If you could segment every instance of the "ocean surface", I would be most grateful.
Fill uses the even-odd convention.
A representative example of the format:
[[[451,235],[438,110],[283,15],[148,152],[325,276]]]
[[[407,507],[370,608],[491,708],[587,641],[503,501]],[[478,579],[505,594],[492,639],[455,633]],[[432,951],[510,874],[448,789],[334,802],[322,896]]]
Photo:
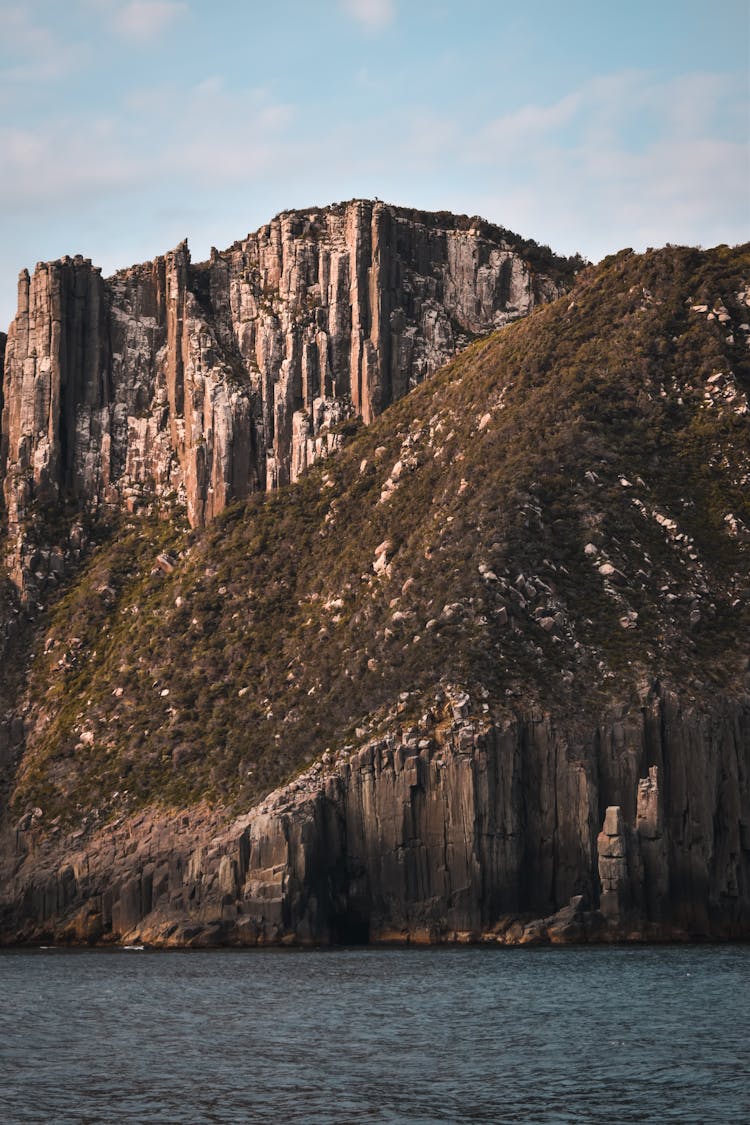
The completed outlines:
[[[129,1122],[209,1123],[450,1123],[705,1123],[750,1122],[750,946],[560,949],[366,949],[326,951],[269,950],[187,952],[28,950],[0,951],[0,1121],[5,1125]]]

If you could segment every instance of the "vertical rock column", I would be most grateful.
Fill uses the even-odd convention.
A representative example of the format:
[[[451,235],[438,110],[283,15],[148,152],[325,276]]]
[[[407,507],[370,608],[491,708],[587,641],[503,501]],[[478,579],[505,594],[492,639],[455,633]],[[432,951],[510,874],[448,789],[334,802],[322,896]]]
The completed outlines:
[[[641,924],[663,925],[666,921],[669,887],[668,857],[660,790],[658,766],[651,766],[647,777],[638,781],[635,829],[627,825],[620,806],[611,806],[607,808],[602,830],[597,839],[599,877],[601,888],[600,909],[612,925]]]
[[[390,212],[381,203],[376,203],[372,210],[371,229],[371,253],[372,263],[369,270],[369,295],[370,325],[369,340],[366,346],[362,380],[362,418],[368,423],[392,401],[391,370],[391,284],[390,273],[392,229],[393,224]]]
[[[644,904],[649,920],[659,923],[663,921],[669,894],[669,880],[667,850],[664,830],[658,767],[651,766],[648,777],[638,781],[636,827],[643,868]]]
[[[365,224],[364,206],[360,203],[352,205],[347,215],[347,244],[350,261],[350,292],[351,328],[349,373],[350,377],[350,392],[355,411],[367,420],[368,411],[363,390],[363,370],[367,365],[370,322],[369,311],[369,296],[370,226]],[[375,367],[372,361],[370,367]]]
[[[2,416],[4,489],[10,524],[22,518],[28,500],[55,501],[65,490],[86,499],[95,498],[98,492],[100,427],[92,434],[91,417],[108,402],[108,338],[106,328],[106,304],[100,272],[89,261],[78,257],[38,266],[31,280],[26,270],[19,276],[17,316],[10,330],[6,351]],[[87,458],[80,445],[90,438],[96,445],[93,458]]]
[[[190,257],[186,242],[166,257],[167,341],[166,370],[171,442],[181,467],[188,517],[192,525],[202,525],[217,515],[231,499],[246,496],[253,480],[251,391],[248,386],[238,387],[224,349],[219,341],[217,330],[191,288]]]
[[[185,392],[184,383],[185,352],[187,344],[184,335],[185,304],[187,288],[189,258],[187,243],[183,242],[166,256],[166,295],[167,351],[166,377],[170,417],[172,447],[178,451],[182,446],[184,441]]]
[[[4,367],[7,336],[4,332],[0,332],[0,418],[2,418],[4,399],[4,393],[3,389],[4,381]],[[4,477],[5,459],[5,451],[3,445],[2,431],[0,429],[0,479]]]
[[[629,910],[631,905],[629,868],[628,861],[628,844],[623,814],[620,806],[609,806],[606,811],[602,829],[597,838],[598,866],[601,887],[600,906],[602,914],[612,923],[616,924],[622,921]]]
[[[0,459],[8,534],[7,569],[27,605],[33,603],[45,582],[54,581],[60,567],[35,551],[34,538],[26,533],[32,502],[50,506],[64,497],[73,498],[82,506],[98,504],[110,475],[110,365],[107,297],[99,270],[84,258],[66,259],[37,266],[32,278],[23,270],[18,284],[18,314],[9,331],[5,351]]]

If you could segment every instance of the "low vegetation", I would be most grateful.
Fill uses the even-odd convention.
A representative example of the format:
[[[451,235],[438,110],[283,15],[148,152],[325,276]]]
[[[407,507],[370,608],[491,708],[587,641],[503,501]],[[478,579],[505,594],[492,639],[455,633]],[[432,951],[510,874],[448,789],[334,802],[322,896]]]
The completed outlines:
[[[465,685],[476,705],[494,713],[525,707],[602,711],[658,676],[697,698],[741,685],[748,655],[750,574],[748,395],[750,391],[750,251],[722,247],[710,252],[671,247],[639,256],[627,250],[583,272],[570,295],[472,346],[367,428],[350,424],[344,447],[291,487],[231,508],[200,534],[162,516],[111,514],[91,555],[41,624],[28,686],[28,743],[13,799],[16,812],[41,805],[47,817],[113,816],[148,802],[253,801],[330,747],[353,744],[384,722],[409,723],[442,680]]]

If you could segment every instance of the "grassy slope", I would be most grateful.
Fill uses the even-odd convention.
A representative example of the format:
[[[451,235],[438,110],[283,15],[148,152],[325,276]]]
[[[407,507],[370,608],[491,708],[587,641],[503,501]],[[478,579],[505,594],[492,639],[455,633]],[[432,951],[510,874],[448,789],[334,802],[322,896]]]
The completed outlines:
[[[750,524],[748,416],[739,412],[750,378],[742,312],[735,295],[750,281],[750,252],[723,248],[709,252],[671,248],[639,257],[625,252],[584,273],[571,296],[476,344],[370,426],[350,435],[342,451],[287,490],[230,509],[204,533],[189,533],[156,518],[122,518],[56,607],[30,677],[32,731],[14,799],[18,812],[33,804],[71,819],[96,806],[103,816],[154,799],[180,804],[204,796],[251,801],[328,747],[356,740],[400,707],[404,721],[443,677],[486,692],[491,708],[538,704],[572,714],[582,703],[594,714],[612,698],[626,696],[644,674],[658,675],[697,694],[730,689],[747,651],[749,545],[726,534],[728,513]],[[732,371],[735,390],[706,399],[709,376]],[[721,302],[733,321],[709,320],[690,306]],[[179,556],[173,573],[152,569],[165,548]],[[387,539],[388,574],[373,572],[377,546]],[[386,501],[380,497],[397,461],[402,467],[397,486]]]

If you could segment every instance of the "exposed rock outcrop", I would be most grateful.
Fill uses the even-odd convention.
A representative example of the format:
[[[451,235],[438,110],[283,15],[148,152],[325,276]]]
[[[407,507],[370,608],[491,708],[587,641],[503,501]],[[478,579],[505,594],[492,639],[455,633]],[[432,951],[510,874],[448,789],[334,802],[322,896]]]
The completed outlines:
[[[94,280],[84,262],[61,264],[55,284],[70,328],[54,354],[119,373],[123,399],[104,378],[76,410],[73,444],[59,432],[68,406],[66,365],[29,356],[29,385],[4,406],[6,419],[57,401],[22,447],[24,471],[9,479],[26,548],[20,574],[48,580],[98,535],[96,551],[48,610],[23,613],[9,581],[0,584],[7,652],[0,682],[0,927],[4,941],[54,939],[175,943],[478,940],[517,942],[747,937],[750,932],[750,569],[745,535],[750,448],[741,413],[750,375],[745,335],[750,255],[743,247],[706,252],[672,247],[640,257],[626,251],[583,273],[570,296],[472,347],[270,502],[238,504],[203,530],[186,530],[164,510],[80,520],[66,544],[28,534],[45,502],[59,525],[100,501],[101,464],[78,456],[103,417],[110,427],[108,495],[131,506],[172,489],[200,524],[238,487],[216,465],[216,435],[194,441],[231,393],[247,402],[248,446],[262,433],[256,487],[273,483],[267,466],[281,464],[267,438],[286,426],[282,336],[267,336],[278,375],[269,404],[260,370],[248,376],[233,304],[245,281],[223,287],[234,249],[203,268],[191,267],[184,250],[107,283]],[[314,397],[315,418],[293,409],[289,477],[325,450],[369,383],[360,371],[355,396],[349,333],[347,391]],[[111,332],[105,349],[88,342],[82,324],[97,317],[103,291]],[[731,396],[705,396],[719,370]],[[137,378],[124,354],[150,356]],[[114,330],[114,285],[124,328]],[[710,321],[698,308],[728,309]]]
[[[626,826],[621,807],[617,805],[607,807],[602,828],[597,840],[599,878],[601,886],[601,897],[600,904],[602,912],[612,923],[618,924],[626,917],[631,907],[631,883],[638,884],[640,871],[635,869],[633,854],[633,831]]]
[[[294,480],[306,465],[337,443],[332,429],[350,414],[367,421],[430,374],[474,334],[486,332],[524,314],[562,291],[560,282],[533,267],[514,246],[513,235],[478,220],[408,211],[379,203],[356,201],[324,209],[284,214],[224,252],[212,251],[210,262],[192,265],[186,242],[164,256],[103,281],[99,270],[81,256],[38,265],[32,277],[24,270],[19,279],[18,312],[7,339],[0,466],[11,541],[20,544],[20,531],[32,505],[71,499],[87,507],[114,500],[133,506],[155,497],[185,505],[191,525],[202,525],[233,499]],[[20,586],[29,572],[20,546],[10,568]],[[556,278],[563,262],[535,248]]]
[[[7,341],[7,336],[4,332],[0,332],[0,372],[4,371],[4,367],[5,353]],[[3,403],[3,380],[0,378],[0,416],[2,415]]]
[[[18,826],[12,896],[3,905],[3,939],[142,940],[162,944],[486,940],[508,943],[736,936],[746,932],[750,919],[750,827],[742,810],[750,807],[750,698],[703,714],[654,694],[641,709],[626,711],[592,731],[557,723],[543,713],[496,720],[461,718],[428,737],[409,729],[325,759],[253,810],[228,824],[203,807],[171,818],[147,812],[110,829],[53,846],[43,830],[43,809],[29,814]],[[605,806],[604,829],[596,841]]]

